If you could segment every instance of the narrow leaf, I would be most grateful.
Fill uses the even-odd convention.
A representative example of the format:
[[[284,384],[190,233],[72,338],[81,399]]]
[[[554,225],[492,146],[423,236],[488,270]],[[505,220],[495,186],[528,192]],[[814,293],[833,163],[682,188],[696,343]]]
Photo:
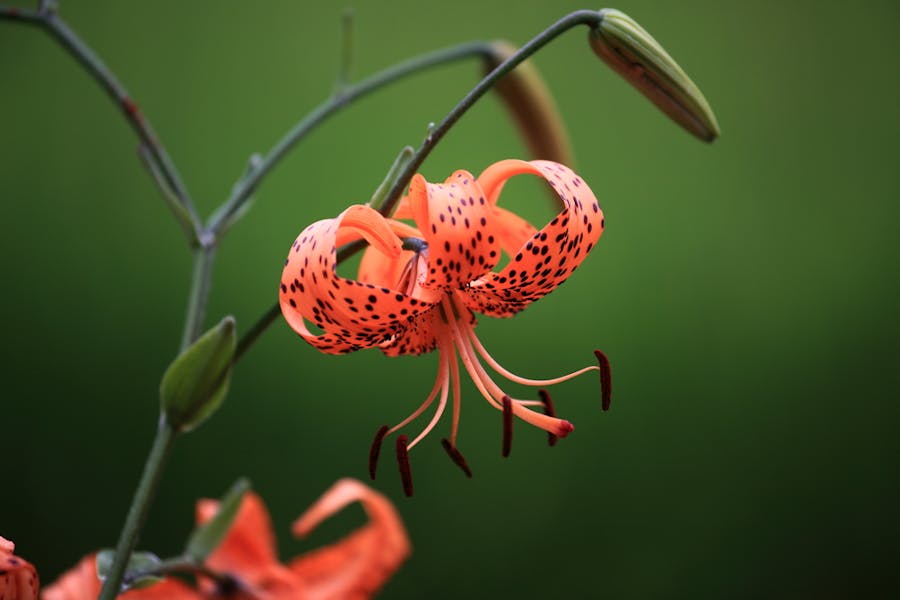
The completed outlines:
[[[238,512],[243,496],[250,487],[250,482],[246,479],[242,478],[236,481],[220,501],[217,513],[214,517],[194,530],[188,540],[184,555],[201,565],[206,559],[220,544],[229,530]]]

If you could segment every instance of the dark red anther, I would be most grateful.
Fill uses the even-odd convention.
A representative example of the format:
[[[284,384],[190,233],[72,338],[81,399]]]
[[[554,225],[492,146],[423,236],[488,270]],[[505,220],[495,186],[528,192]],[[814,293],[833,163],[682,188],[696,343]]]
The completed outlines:
[[[405,495],[408,497],[413,497],[413,485],[409,460],[409,456],[407,447],[408,439],[406,435],[399,435],[396,441],[396,451],[400,474]]]
[[[369,452],[369,473],[372,480],[376,478],[377,465],[383,440],[389,429],[388,425],[383,425],[376,433]]]
[[[607,411],[610,407],[612,386],[611,385],[611,369],[609,360],[605,354],[599,350],[595,350],[594,353],[599,362],[601,385],[601,406],[603,411]]]
[[[508,457],[511,450],[513,427],[513,416],[512,401],[509,396],[504,396],[502,400],[503,402],[503,430],[502,453],[502,457]]]
[[[454,447],[448,439],[444,438],[440,441],[444,449],[455,464],[461,468],[468,478],[472,478],[472,473],[464,457],[455,446]]]
[[[551,398],[548,392],[541,388],[538,392],[544,407],[545,414],[551,417],[556,417],[554,406]],[[548,431],[548,446],[555,446],[558,440],[558,436]]]

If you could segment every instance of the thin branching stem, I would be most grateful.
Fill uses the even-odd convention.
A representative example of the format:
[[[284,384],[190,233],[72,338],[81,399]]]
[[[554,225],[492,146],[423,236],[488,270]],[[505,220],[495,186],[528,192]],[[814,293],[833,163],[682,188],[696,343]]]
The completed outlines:
[[[38,26],[48,33],[71,54],[93,78],[114,102],[149,153],[162,180],[168,187],[184,208],[184,212],[172,210],[180,222],[188,219],[186,230],[190,232],[189,241],[192,245],[199,245],[201,224],[188,191],[168,153],[146,117],[118,79],[99,57],[69,27],[54,10],[34,10],[0,6],[0,20],[10,20]]]
[[[491,55],[490,46],[483,42],[471,42],[436,51],[398,64],[382,71],[356,84],[345,87],[343,91],[331,97],[317,107],[287,132],[262,160],[258,166],[251,172],[234,188],[231,195],[206,228],[210,234],[216,236],[230,219],[251,196],[262,180],[284,157],[296,144],[331,115],[359,98],[388,85],[408,75],[447,63],[475,56],[485,57]]]

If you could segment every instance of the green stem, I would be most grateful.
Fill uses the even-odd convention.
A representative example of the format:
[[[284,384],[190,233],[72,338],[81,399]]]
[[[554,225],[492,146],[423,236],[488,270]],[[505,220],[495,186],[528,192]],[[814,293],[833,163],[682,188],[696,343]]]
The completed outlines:
[[[361,97],[408,75],[439,65],[474,56],[491,56],[490,46],[483,42],[471,42],[436,51],[404,62],[384,70],[354,85],[344,88],[342,92],[333,96],[317,107],[290,130],[263,159],[259,165],[234,188],[230,197],[207,226],[207,231],[216,237],[229,219],[247,200],[262,180],[299,141],[331,115]]]
[[[166,150],[149,122],[117,78],[102,61],[68,26],[53,10],[33,10],[8,7],[0,7],[0,20],[12,20],[41,27],[68,51],[94,79],[115,103],[138,137],[147,148],[163,180],[184,208],[185,213],[173,209],[174,214],[189,233],[189,242],[193,245],[198,241],[201,224],[189,194]]]
[[[206,307],[211,285],[212,268],[216,251],[215,245],[205,244],[194,250],[194,264],[191,287],[187,308],[181,346],[182,351],[192,344],[202,333]]]
[[[404,165],[403,171],[398,174],[379,209],[382,214],[389,215],[412,177],[430,153],[454,124],[492,87],[504,76],[548,43],[563,33],[578,25],[598,26],[602,20],[602,15],[598,11],[580,10],[567,15],[539,34],[507,59],[481,80],[445,117],[440,123],[433,128],[420,146]],[[244,353],[276,318],[280,310],[279,304],[275,302],[254,325],[252,337],[245,335],[238,343],[238,348]],[[337,262],[339,263],[363,248],[364,242],[358,241],[346,245],[338,251]]]
[[[578,25],[598,26],[602,20],[602,15],[598,11],[578,10],[565,16],[532,39],[480,81],[445,117],[442,121],[431,130],[396,180],[387,195],[386,200],[381,212],[386,215],[390,214],[410,180],[430,153],[456,122],[492,87],[503,77],[559,35]]]
[[[177,433],[165,421],[161,420],[140,481],[130,508],[116,548],[115,558],[102,588],[99,600],[113,600],[119,593],[126,566],[135,546],[160,480],[163,466],[170,452]]]

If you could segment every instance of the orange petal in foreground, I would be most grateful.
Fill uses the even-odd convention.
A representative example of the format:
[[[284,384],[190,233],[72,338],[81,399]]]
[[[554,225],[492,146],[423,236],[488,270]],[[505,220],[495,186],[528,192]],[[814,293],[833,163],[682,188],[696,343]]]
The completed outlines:
[[[409,555],[410,545],[403,524],[390,502],[381,495],[356,480],[344,479],[339,481],[316,502],[294,525],[293,532],[299,536],[307,535],[320,522],[354,501],[360,501],[369,515],[369,523],[340,541],[292,560],[287,566],[280,563],[275,553],[275,540],[267,510],[258,495],[251,493],[245,495],[234,524],[217,550],[209,557],[207,564],[213,570],[233,576],[238,583],[239,592],[231,598],[265,598],[269,600],[313,600],[366,599],[378,591]],[[217,509],[217,501],[203,500],[198,505],[198,520],[202,522],[211,518]]]
[[[0,600],[37,600],[38,596],[39,582],[36,570],[31,564],[13,554],[15,547],[12,542],[0,536]]]
[[[97,575],[96,564],[96,553],[85,557],[73,568],[65,573],[42,593],[41,600],[96,600],[100,592],[102,584]],[[199,600],[202,596],[184,583],[174,578],[168,578],[163,581],[146,588],[131,590],[118,597],[126,600]]]
[[[294,533],[300,537],[308,534],[323,520],[353,502],[360,502],[370,517],[367,524],[341,541],[296,558],[286,565],[278,561],[275,538],[268,512],[262,499],[251,491],[245,494],[234,522],[220,545],[208,558],[205,567],[233,580],[235,587],[224,590],[202,576],[197,590],[173,576],[147,588],[129,591],[119,597],[128,600],[198,600],[203,598],[237,600],[364,600],[373,596],[409,556],[410,546],[403,524],[390,502],[381,495],[355,480],[344,479],[339,481],[316,502],[294,525]],[[43,592],[42,600],[96,600],[102,586],[96,574],[96,555],[89,555]],[[32,566],[16,558],[18,567],[32,587],[24,588],[18,579],[0,577],[0,600],[37,600],[37,578]],[[202,500],[197,503],[197,522],[202,523],[212,518],[218,510],[218,501]],[[0,537],[0,560],[5,559],[4,548],[11,554],[12,544]],[[9,591],[32,589],[33,595],[9,595]]]

